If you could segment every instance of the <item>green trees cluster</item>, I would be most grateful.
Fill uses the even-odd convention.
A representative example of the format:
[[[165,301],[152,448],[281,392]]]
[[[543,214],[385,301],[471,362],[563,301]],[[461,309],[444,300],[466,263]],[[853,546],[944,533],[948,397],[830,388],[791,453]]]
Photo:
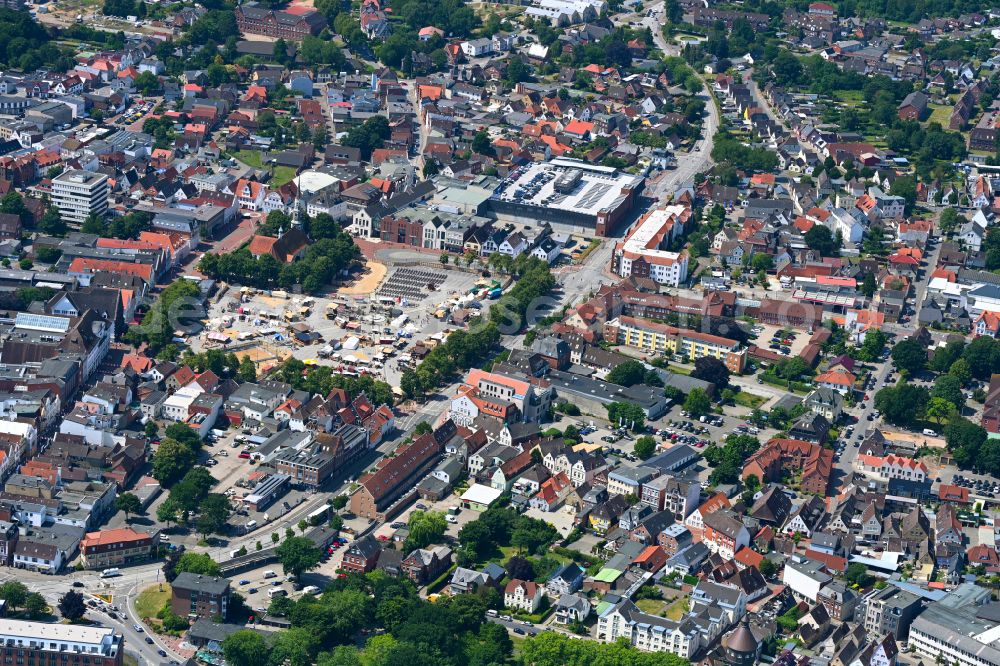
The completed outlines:
[[[503,626],[485,622],[486,609],[500,607],[499,595],[493,590],[441,599],[434,604],[421,599],[413,586],[406,578],[389,577],[381,571],[365,575],[350,574],[347,578],[333,581],[319,597],[305,596],[294,602],[286,599],[273,605],[289,619],[292,629],[267,636],[248,630],[234,633],[223,642],[223,652],[227,662],[235,666],[312,666],[369,666],[377,664],[396,664],[456,666],[485,666],[505,663],[512,654],[512,643]],[[357,647],[355,637],[362,628],[375,629],[363,647]]]
[[[369,375],[354,377],[335,373],[330,366],[307,366],[300,360],[290,357],[277,371],[277,377],[299,390],[305,391],[313,395],[318,394],[325,396],[336,388],[343,389],[352,399],[362,394],[366,395],[374,405],[393,404],[392,388],[384,382],[376,380]]]
[[[980,473],[994,475],[1000,474],[1000,440],[989,439],[987,431],[979,425],[967,419],[959,417],[951,420],[944,430],[947,447],[952,453],[956,464],[963,469],[971,469]]]
[[[911,338],[907,338],[895,344],[892,350],[891,355],[893,363],[898,370],[907,372],[911,376],[919,374],[925,369],[927,362],[927,352],[924,346],[918,340]]]
[[[202,445],[201,440],[197,433],[183,423],[176,423],[166,427],[165,436],[153,458],[153,475],[163,485],[168,487],[182,478],[192,466]]]
[[[747,458],[760,448],[760,442],[755,436],[731,434],[727,437],[723,446],[711,445],[704,450],[704,458],[714,468],[710,476],[710,482],[715,484],[724,483],[734,483],[739,480],[743,465]]]
[[[207,252],[198,263],[198,270],[213,278],[264,289],[279,287],[287,289],[299,284],[306,293],[317,293],[352,265],[360,256],[360,251],[349,236],[338,227],[330,230],[331,236],[326,238],[313,239],[302,258],[292,263],[283,265],[268,254],[255,258],[246,247],[231,253],[220,255]]]
[[[458,558],[462,566],[472,566],[496,555],[501,547],[514,546],[520,553],[541,554],[558,538],[558,532],[551,524],[519,513],[512,508],[495,505],[483,512],[480,517],[462,527],[458,536],[459,543]]]
[[[925,412],[930,398],[930,393],[926,388],[903,381],[899,381],[896,385],[883,388],[875,394],[875,407],[889,423],[900,426],[913,427],[926,416]]]
[[[720,131],[716,136],[711,155],[714,160],[729,167],[753,173],[774,171],[778,166],[777,155],[773,152],[763,148],[755,148],[743,145],[741,141],[724,131]]]
[[[225,495],[209,492],[217,482],[204,467],[190,467],[180,480],[174,483],[166,500],[157,507],[157,519],[168,524],[172,522],[187,523],[192,515],[196,514],[195,527],[199,533],[206,537],[211,534],[223,534],[232,509],[229,499]],[[175,468],[178,463],[187,461],[187,453],[177,448],[171,463]],[[160,454],[159,449],[154,459],[154,477],[157,470],[157,464]],[[160,450],[168,442],[175,441],[168,438],[160,443]],[[160,459],[164,466],[168,463],[164,459]]]
[[[156,354],[170,344],[178,327],[201,317],[201,313],[190,306],[201,303],[201,294],[198,284],[184,279],[176,281],[165,289],[143,317],[139,326],[130,327],[125,336],[126,341],[136,346],[144,342],[148,345],[150,352]]]
[[[32,71],[42,66],[50,67],[59,71],[67,71],[73,66],[70,53],[59,48],[45,28],[34,20],[27,12],[1,8],[0,13],[0,67],[9,68],[16,68],[26,71]]]
[[[648,368],[641,362],[636,360],[629,360],[618,365],[609,372],[606,377],[606,381],[622,386],[629,387],[638,384],[646,383],[652,386],[662,386],[662,381],[654,369]]]
[[[521,644],[519,652],[523,663],[535,666],[647,666],[687,666],[688,661],[672,653],[641,652],[630,646],[626,640],[608,644],[587,640],[576,640],[564,634],[551,632],[543,632],[526,640]]]
[[[145,3],[140,0],[104,0],[102,7],[102,13],[106,16],[115,16],[120,17],[135,16],[141,18],[145,17],[146,13],[145,8]]]
[[[391,135],[391,131],[386,116],[373,116],[349,131],[346,137],[341,140],[342,145],[354,147],[360,149],[363,160],[368,160],[375,149],[380,148]]]
[[[159,148],[168,148],[172,147],[176,133],[174,127],[174,122],[169,118],[165,116],[161,117],[147,117],[143,124],[143,132],[152,135],[154,139],[154,147]]]
[[[82,233],[94,234],[103,238],[136,239],[142,231],[149,231],[153,217],[152,213],[144,211],[134,211],[125,215],[107,220],[101,217],[92,215],[85,220],[81,227]]]
[[[211,9],[197,19],[187,30],[185,41],[189,44],[196,46],[221,43],[231,36],[239,37],[239,32],[234,13],[231,9]]]

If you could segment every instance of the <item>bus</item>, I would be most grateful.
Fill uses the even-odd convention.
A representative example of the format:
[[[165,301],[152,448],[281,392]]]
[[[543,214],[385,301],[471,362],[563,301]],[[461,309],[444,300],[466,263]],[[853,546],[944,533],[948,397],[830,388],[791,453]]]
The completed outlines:
[[[316,526],[325,522],[330,510],[330,505],[324,504],[320,507],[308,514],[307,520],[311,525]]]

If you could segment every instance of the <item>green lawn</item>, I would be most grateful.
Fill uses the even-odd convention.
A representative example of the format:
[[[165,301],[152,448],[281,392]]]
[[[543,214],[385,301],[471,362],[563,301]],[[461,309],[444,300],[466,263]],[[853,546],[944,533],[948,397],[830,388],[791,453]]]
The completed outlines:
[[[263,169],[262,156],[260,151],[250,150],[237,151],[234,155],[235,159],[236,159],[251,167],[259,169]]]
[[[759,407],[768,400],[764,397],[743,391],[740,391],[734,398],[735,404],[752,409],[754,409]]]
[[[688,598],[685,596],[677,599],[667,608],[666,617],[671,620],[678,621],[688,612]]]
[[[675,599],[671,603],[665,600],[655,599],[641,599],[635,602],[637,607],[644,612],[650,614],[666,618],[671,620],[678,621],[688,612],[688,598],[686,596]]]
[[[834,95],[834,99],[842,103],[847,106],[852,108],[860,106],[865,103],[864,95],[863,91],[849,90],[838,90]]]
[[[140,618],[153,618],[171,598],[171,589],[170,585],[165,583],[148,587],[139,594],[135,602],[136,610]]]
[[[262,155],[260,151],[252,150],[242,150],[236,152],[232,157],[255,169],[264,169],[265,166],[262,160]],[[295,177],[296,173],[295,169],[291,167],[281,166],[275,166],[272,170],[273,174],[271,184],[277,187],[285,184],[289,182]]]
[[[655,599],[640,599],[635,602],[638,608],[645,613],[658,616],[665,611],[667,605],[663,600]]]
[[[671,372],[678,374],[685,375],[690,375],[693,369],[674,365],[668,365],[667,369]]]
[[[949,124],[953,107],[934,104],[930,104],[929,106],[932,110],[932,112],[928,119],[928,122],[936,122],[947,128]]]
[[[277,166],[273,170],[273,175],[271,184],[277,187],[285,184],[291,181],[296,175],[296,171],[293,167]]]

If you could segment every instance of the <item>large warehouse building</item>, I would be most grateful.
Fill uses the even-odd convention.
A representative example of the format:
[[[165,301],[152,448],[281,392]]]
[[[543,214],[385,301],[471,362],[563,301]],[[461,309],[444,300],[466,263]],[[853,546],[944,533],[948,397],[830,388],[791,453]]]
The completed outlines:
[[[556,158],[547,162],[530,164],[513,171],[497,188],[489,201],[489,212],[500,220],[524,224],[533,222],[550,224],[558,231],[588,235],[607,236],[623,221],[631,210],[643,182],[643,176],[624,173],[614,168],[601,166],[570,158]]]

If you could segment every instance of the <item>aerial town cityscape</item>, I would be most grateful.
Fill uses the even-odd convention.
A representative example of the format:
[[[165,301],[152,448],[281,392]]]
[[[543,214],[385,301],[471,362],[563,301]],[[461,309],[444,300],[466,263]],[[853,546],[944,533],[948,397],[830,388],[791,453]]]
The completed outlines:
[[[974,0],[520,0],[0,0],[0,657],[7,666],[620,666],[1000,666],[1000,4]]]

